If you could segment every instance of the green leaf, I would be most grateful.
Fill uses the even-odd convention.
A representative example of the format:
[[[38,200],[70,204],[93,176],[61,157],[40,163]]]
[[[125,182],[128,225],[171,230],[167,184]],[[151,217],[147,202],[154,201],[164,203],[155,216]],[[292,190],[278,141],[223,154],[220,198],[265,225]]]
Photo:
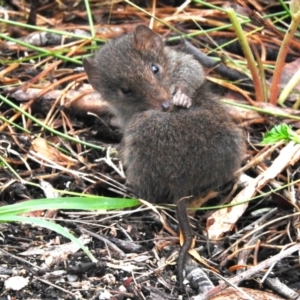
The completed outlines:
[[[113,198],[107,197],[99,197],[95,196],[93,197],[65,197],[31,200],[26,201],[10,205],[7,205],[0,207],[0,217],[9,215],[12,216],[39,210],[52,209],[58,209],[81,210],[109,210],[122,209],[136,206],[140,204],[138,200],[136,199]]]
[[[106,197],[88,196],[90,197],[61,197],[50,199],[51,198],[46,199],[30,200],[10,205],[7,205],[0,207],[0,222],[16,222],[29,223],[49,229],[58,233],[66,237],[78,245],[87,255],[92,261],[96,261],[96,260],[88,249],[84,246],[82,242],[75,237],[66,229],[58,224],[39,218],[32,217],[18,216],[20,214],[39,210],[52,209],[86,210],[101,210],[105,211],[107,210],[122,209],[139,205],[139,201],[135,199],[112,198]]]
[[[298,135],[293,131],[291,126],[286,124],[279,124],[281,125],[277,125],[270,130],[269,132],[265,133],[263,140],[260,145],[272,144],[280,141],[284,141],[288,142],[289,141],[293,141],[297,143],[300,143],[300,139]]]
[[[18,222],[34,224],[34,225],[43,227],[56,232],[69,239],[73,242],[77,244],[86,254],[90,259],[90,260],[94,262],[98,261],[96,259],[88,249],[80,240],[75,237],[65,228],[58,224],[45,220],[39,219],[41,218],[29,217],[25,217],[17,216],[8,215],[4,216],[0,216],[0,222]]]

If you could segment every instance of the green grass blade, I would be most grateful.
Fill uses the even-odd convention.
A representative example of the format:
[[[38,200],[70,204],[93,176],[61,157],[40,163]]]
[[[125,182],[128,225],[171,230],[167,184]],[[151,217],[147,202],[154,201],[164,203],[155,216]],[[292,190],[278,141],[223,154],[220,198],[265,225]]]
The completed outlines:
[[[56,232],[69,239],[73,242],[77,244],[86,254],[90,259],[90,260],[94,262],[98,261],[96,259],[84,244],[78,239],[71,234],[70,234],[68,230],[60,225],[46,220],[43,220],[39,218],[30,217],[12,216],[0,216],[0,222],[18,222],[34,224],[34,225],[43,227]]]
[[[15,216],[19,214],[26,213],[39,210],[54,209],[84,210],[112,210],[128,208],[133,207],[139,205],[139,201],[135,199],[113,198],[105,197],[61,197],[61,198],[30,200],[10,205],[7,205],[0,207],[0,217],[11,216]]]

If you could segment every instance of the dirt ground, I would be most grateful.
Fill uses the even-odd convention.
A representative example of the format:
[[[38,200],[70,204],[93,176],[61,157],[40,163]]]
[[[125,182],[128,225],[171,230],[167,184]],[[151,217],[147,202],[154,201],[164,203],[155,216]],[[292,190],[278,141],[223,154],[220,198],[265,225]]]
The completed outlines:
[[[221,99],[235,103],[227,107],[245,133],[247,144],[247,152],[243,160],[242,178],[219,189],[204,206],[208,207],[256,198],[242,205],[232,207],[199,210],[189,218],[196,240],[186,263],[187,281],[182,292],[177,281],[177,258],[180,245],[174,206],[143,204],[135,208],[113,211],[44,210],[27,213],[26,216],[45,218],[66,228],[87,246],[97,261],[92,262],[77,245],[54,231],[32,224],[13,222],[0,222],[0,300],[43,299],[266,299],[300,299],[299,236],[299,145],[292,142],[285,142],[264,146],[260,144],[264,134],[274,126],[283,123],[291,125],[296,133],[299,128],[298,96],[291,95],[283,107],[257,101],[253,81],[248,80],[241,84],[238,78],[228,78],[216,66],[205,68],[207,79],[214,83]],[[116,170],[119,166],[118,146],[122,136],[104,102],[94,93],[88,82],[81,64],[82,58],[92,52],[92,40],[77,37],[90,35],[87,10],[84,1],[25,1],[11,0],[4,3],[0,11],[0,94],[51,128],[99,147],[91,148],[67,141],[20,114],[1,98],[0,113],[0,188],[0,207],[33,199],[51,198],[46,195],[46,190],[23,182],[37,183],[46,182],[58,190],[111,197],[131,195],[125,184],[126,179]],[[236,34],[225,26],[230,23],[225,13],[207,4],[223,7],[225,1],[195,1],[179,9],[184,1],[89,1],[99,46],[103,45],[100,41],[131,31],[139,24],[150,25],[152,13],[158,19],[153,28],[165,38],[181,36],[166,25],[170,25],[184,33],[193,33],[201,28],[209,34],[196,36],[190,42],[206,55],[207,63],[212,63],[207,56],[212,56],[228,63],[230,72],[234,69],[228,61],[228,56],[240,62],[237,67],[241,75],[246,63],[238,41],[221,48],[217,47],[235,38]],[[273,69],[283,37],[278,35],[256,13],[263,15],[279,14],[283,8],[275,1],[231,1],[236,11],[251,19],[243,28],[248,33],[260,26],[265,28],[249,36],[253,52],[265,60],[267,87],[272,80]],[[280,84],[281,88],[298,68],[300,53],[299,37],[295,36],[289,50]],[[42,150],[41,139],[59,144],[61,148],[72,153],[72,159],[64,155],[65,151]],[[67,31],[79,36],[66,37],[42,30],[46,28],[61,31]],[[227,280],[242,290],[228,289],[219,294]],[[42,153],[50,159],[46,164],[35,153]],[[215,287],[215,294],[210,297],[204,293]],[[286,19],[277,25],[287,30]],[[224,30],[209,31],[224,25]],[[244,109],[243,105],[254,107],[255,110]],[[13,21],[30,26],[23,27]],[[30,25],[39,27],[38,31]]]

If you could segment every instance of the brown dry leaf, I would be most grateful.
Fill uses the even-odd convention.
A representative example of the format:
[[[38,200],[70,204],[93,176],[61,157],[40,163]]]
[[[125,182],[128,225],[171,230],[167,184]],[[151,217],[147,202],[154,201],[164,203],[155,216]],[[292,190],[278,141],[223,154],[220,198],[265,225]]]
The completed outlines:
[[[33,211],[21,214],[20,215],[20,216],[33,217],[37,218],[41,217],[50,219],[55,217],[57,213],[57,210],[46,210],[48,211],[42,210],[36,210],[38,211]]]
[[[74,161],[69,157],[60,152],[60,151],[49,144],[45,139],[41,138],[37,138],[32,141],[31,151],[32,150],[40,155],[40,157],[44,157],[45,159],[50,160],[55,163],[60,165],[64,165],[68,164],[69,165],[73,165]]]
[[[300,159],[300,145],[293,142],[289,142],[285,147],[281,149],[280,154],[273,162],[273,164],[266,170],[260,175],[256,178],[257,182],[257,184],[256,188],[259,189],[269,182],[270,179],[274,179],[286,166],[290,165],[293,160],[293,164]]]
[[[293,142],[289,142],[285,147],[281,149],[279,156],[274,160],[272,165],[261,174],[254,179],[249,177],[247,180],[247,186],[232,200],[231,204],[242,202],[252,198],[256,191],[266,185],[270,180],[275,178],[285,167],[294,163],[300,159],[300,145]],[[247,208],[248,203],[244,203],[230,208],[226,208],[218,210],[207,219],[207,229],[208,235],[210,239],[217,239],[225,233],[233,229],[237,221]]]
[[[37,217],[35,218],[42,217],[44,213],[44,210],[38,210],[36,211],[29,212],[25,213],[19,215],[21,216],[32,217]]]
[[[216,239],[223,235],[223,233],[227,232],[232,230],[237,220],[241,217],[248,206],[248,202],[243,204],[218,210],[214,213],[207,219],[206,226],[207,232],[210,239]],[[255,190],[254,186],[253,189],[253,190],[245,189],[240,192],[231,202],[230,204],[235,204],[250,198]],[[247,187],[252,186],[251,184],[254,180],[253,179],[249,182]]]
[[[233,288],[229,288],[219,293],[215,296],[209,299],[212,300],[247,300],[250,298],[245,296],[240,292],[238,291]],[[284,299],[272,293],[252,289],[246,288],[241,288],[241,290],[251,297],[256,300],[276,300],[280,299]]]

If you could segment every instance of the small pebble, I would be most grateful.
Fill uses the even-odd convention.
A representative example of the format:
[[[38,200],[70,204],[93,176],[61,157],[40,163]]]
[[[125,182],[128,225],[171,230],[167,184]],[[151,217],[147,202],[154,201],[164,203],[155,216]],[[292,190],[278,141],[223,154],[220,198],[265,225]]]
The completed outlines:
[[[28,285],[29,281],[29,279],[21,276],[15,276],[7,279],[4,284],[5,288],[6,291],[11,290],[18,291],[22,289],[23,288]]]

